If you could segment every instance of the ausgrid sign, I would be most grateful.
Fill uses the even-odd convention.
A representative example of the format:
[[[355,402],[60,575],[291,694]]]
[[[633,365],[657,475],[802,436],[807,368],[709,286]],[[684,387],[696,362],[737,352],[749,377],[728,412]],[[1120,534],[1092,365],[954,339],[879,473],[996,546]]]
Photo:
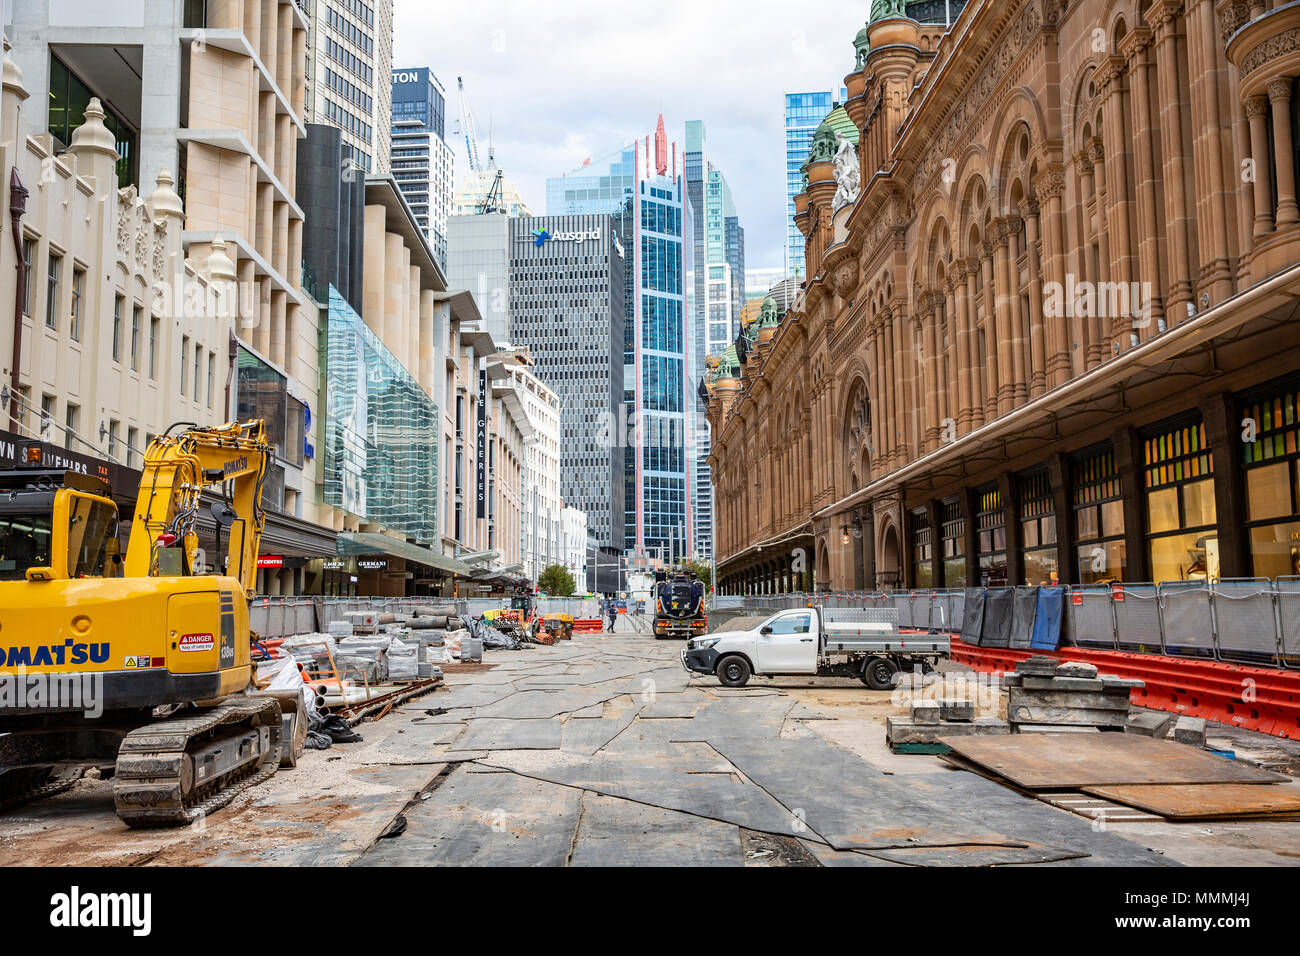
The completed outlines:
[[[601,241],[601,230],[599,226],[588,230],[551,233],[544,229],[535,229],[531,231],[530,235],[536,246],[541,247],[547,242],[572,242]]]

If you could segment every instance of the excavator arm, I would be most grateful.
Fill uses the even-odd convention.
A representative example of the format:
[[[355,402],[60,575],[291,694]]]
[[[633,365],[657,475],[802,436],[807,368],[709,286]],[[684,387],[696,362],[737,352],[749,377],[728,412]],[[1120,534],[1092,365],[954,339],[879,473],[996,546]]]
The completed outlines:
[[[173,436],[174,425],[151,443],[145,455],[143,472],[124,567],[125,577],[196,574],[199,550],[197,529],[202,492],[221,487],[226,502],[217,515],[219,526],[224,527],[229,544],[226,574],[237,578],[248,596],[253,595],[260,539],[265,521],[260,499],[271,450],[265,438],[263,422],[258,420],[212,427],[189,425]]]

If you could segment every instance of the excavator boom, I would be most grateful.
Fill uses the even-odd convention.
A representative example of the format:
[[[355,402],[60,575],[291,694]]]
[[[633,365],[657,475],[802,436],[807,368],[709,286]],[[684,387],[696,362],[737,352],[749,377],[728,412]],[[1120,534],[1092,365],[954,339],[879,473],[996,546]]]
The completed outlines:
[[[210,427],[191,426],[174,436],[169,432],[155,439],[147,451],[124,567],[127,578],[169,574],[186,575],[200,573],[197,530],[201,493],[221,486],[227,499],[216,512],[219,525],[225,528],[229,542],[226,574],[239,580],[247,597],[254,593],[258,549],[265,521],[260,499],[270,453],[261,420]]]

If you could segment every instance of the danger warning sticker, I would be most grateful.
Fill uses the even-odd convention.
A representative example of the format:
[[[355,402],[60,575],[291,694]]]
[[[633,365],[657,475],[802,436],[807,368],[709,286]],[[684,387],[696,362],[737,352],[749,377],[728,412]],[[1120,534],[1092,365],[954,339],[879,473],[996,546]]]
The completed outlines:
[[[193,633],[182,635],[179,640],[178,650],[182,652],[200,652],[213,650],[215,645],[213,635],[209,633]]]

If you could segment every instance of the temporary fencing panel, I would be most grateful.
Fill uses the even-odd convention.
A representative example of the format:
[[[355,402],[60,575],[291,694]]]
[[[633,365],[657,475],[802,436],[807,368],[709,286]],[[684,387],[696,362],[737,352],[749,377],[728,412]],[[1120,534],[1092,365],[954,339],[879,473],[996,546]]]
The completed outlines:
[[[1203,582],[1169,582],[1158,585],[1159,604],[1164,633],[1164,644],[1167,654],[1212,658],[1216,655],[1214,636],[1213,607],[1209,587]]]
[[[1081,647],[1116,649],[1117,643],[1111,587],[1070,588],[1064,599],[1063,636],[1066,642]]]
[[[964,626],[965,594],[964,590],[949,591],[949,606],[948,629],[953,632],[960,632]]]
[[[1282,657],[1284,666],[1300,667],[1300,578],[1287,577],[1278,579],[1276,583],[1278,616],[1281,632]]]
[[[1274,590],[1267,580],[1253,579],[1249,580],[1223,580],[1214,583],[1211,588],[1214,610],[1214,633],[1217,634],[1219,655],[1223,659],[1255,663],[1278,664],[1279,639]]]
[[[968,588],[966,592],[964,604],[965,608],[962,627],[960,634],[962,640],[973,645],[980,645],[982,641],[982,635],[984,623],[985,601],[985,591],[981,588]]]
[[[984,624],[980,646],[1009,648],[1014,621],[1015,605],[1015,590],[1011,588],[987,589],[985,596]]]
[[[1032,645],[1033,632],[1036,613],[1038,588],[1034,587],[1021,586],[1015,588],[1011,631],[1008,646],[1017,649],[1029,649]]]
[[[1162,610],[1157,587],[1152,584],[1126,584],[1113,586],[1111,590],[1118,649],[1149,653],[1159,653],[1163,652]]]
[[[1056,650],[1060,646],[1061,636],[1061,624],[1063,609],[1064,589],[1057,587],[1044,587],[1038,589],[1036,609],[1031,642],[1031,647],[1037,649]]]

